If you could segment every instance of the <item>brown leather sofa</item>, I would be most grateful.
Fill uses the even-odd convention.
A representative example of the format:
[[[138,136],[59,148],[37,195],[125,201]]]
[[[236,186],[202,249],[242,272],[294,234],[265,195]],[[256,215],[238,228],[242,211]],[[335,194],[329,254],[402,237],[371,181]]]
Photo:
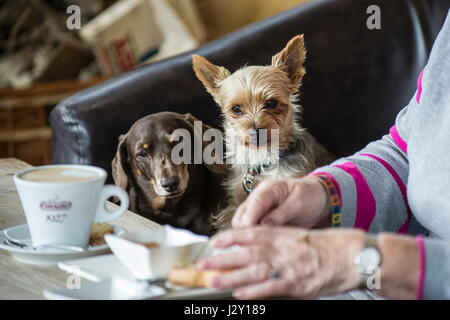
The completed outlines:
[[[321,143],[337,156],[351,154],[386,133],[394,121],[396,115],[409,101],[416,89],[417,76],[425,65],[432,45],[444,21],[450,6],[450,0],[337,0],[323,1],[317,0],[254,24],[203,46],[193,51],[142,67],[73,95],[60,103],[51,113],[50,121],[53,132],[52,145],[52,163],[93,164],[104,168],[110,173],[118,136],[126,131],[139,118],[148,114],[168,110],[183,113],[189,112],[210,125],[218,126],[219,109],[192,72],[191,54],[195,53],[206,57],[214,63],[233,70],[245,64],[269,64],[272,55],[282,49],[289,39],[297,34],[304,33],[308,52],[306,64],[307,71],[301,91],[301,103],[304,108],[304,124]],[[381,30],[369,30],[366,26],[367,6],[377,4],[381,9]]]

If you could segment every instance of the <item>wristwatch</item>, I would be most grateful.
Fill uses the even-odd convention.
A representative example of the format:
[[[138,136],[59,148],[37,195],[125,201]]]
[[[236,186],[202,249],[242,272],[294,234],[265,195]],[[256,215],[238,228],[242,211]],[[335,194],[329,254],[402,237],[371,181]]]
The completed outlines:
[[[381,257],[379,252],[377,248],[377,240],[376,236],[370,235],[366,235],[366,242],[365,246],[359,254],[354,257],[353,261],[357,265],[360,276],[360,287],[366,289],[371,290],[375,288],[371,285],[369,287],[369,281],[373,276],[379,267],[381,262]]]

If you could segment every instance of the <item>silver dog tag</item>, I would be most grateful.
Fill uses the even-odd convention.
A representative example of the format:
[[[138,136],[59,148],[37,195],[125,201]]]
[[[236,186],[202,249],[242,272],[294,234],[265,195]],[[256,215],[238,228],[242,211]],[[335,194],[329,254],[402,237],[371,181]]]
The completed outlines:
[[[256,170],[253,170],[249,169],[245,175],[242,183],[243,188],[247,195],[253,190],[253,185],[255,177],[257,173]]]

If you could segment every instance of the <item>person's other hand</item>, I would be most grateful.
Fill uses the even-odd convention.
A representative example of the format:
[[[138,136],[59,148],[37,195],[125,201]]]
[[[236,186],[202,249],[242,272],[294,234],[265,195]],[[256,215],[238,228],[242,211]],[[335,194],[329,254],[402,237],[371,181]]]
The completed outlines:
[[[286,297],[309,298],[340,293],[353,289],[358,286],[360,277],[356,266],[353,261],[353,257],[364,247],[365,235],[363,231],[355,229],[329,229],[318,231],[308,231],[299,228],[258,226],[249,228],[233,229],[219,233],[212,239],[212,245],[217,248],[224,248],[239,244],[242,248],[218,255],[210,256],[199,261],[197,265],[202,269],[232,269],[212,279],[210,285],[216,288],[235,288],[233,295],[240,299],[256,299],[266,297]]]
[[[232,221],[232,227],[246,227],[260,224],[265,225],[289,225],[307,228],[315,226],[328,227],[331,223],[331,205],[327,191],[317,179],[312,177],[305,177],[300,179],[278,180],[266,180],[259,184],[250,194],[244,202],[239,206],[234,215]]]

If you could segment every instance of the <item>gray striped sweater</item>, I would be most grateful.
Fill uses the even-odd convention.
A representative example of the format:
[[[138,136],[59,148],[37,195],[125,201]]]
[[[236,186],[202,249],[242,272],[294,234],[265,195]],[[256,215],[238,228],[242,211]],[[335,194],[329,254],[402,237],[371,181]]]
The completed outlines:
[[[418,89],[408,104],[398,115],[390,132],[379,140],[368,144],[364,149],[349,157],[337,160],[329,166],[318,168],[314,174],[321,172],[328,175],[336,184],[341,200],[342,226],[360,228],[373,233],[388,231],[415,235],[424,234],[424,241],[418,238],[421,260],[421,273],[418,297],[430,299],[450,299],[450,10],[446,20],[435,42],[427,64],[418,79]]]

